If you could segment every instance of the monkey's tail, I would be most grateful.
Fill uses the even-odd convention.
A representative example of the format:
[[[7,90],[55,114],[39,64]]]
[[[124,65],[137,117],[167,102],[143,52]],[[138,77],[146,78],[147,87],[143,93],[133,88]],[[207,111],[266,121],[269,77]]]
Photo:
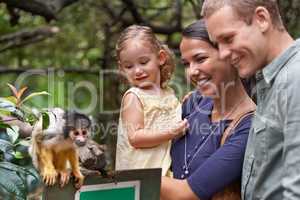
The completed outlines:
[[[43,120],[41,116],[38,121],[36,123],[33,128],[32,135],[32,140],[31,145],[29,149],[29,152],[32,158],[32,162],[34,166],[38,169],[39,169],[39,160],[38,155],[40,155],[40,145],[41,139],[43,136],[43,127],[42,129]]]

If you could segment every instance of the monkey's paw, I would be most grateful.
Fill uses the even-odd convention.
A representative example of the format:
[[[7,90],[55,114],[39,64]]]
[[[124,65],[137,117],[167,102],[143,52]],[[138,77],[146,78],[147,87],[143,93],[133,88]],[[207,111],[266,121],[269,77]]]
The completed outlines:
[[[82,175],[79,175],[75,176],[75,187],[76,189],[80,189],[80,188],[83,184],[84,180],[84,176]]]
[[[51,186],[55,184],[57,176],[58,175],[56,171],[54,170],[48,170],[46,171],[41,174],[43,181],[46,185]]]
[[[59,172],[60,176],[60,186],[63,187],[68,184],[70,178],[70,174],[67,170],[65,171],[61,171]]]

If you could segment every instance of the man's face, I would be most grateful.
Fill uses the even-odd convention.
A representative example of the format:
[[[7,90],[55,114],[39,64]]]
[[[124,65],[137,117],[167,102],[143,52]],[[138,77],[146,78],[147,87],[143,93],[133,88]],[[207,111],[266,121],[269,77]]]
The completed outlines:
[[[266,63],[267,49],[266,43],[266,39],[261,29],[257,20],[252,19],[252,23],[250,25],[241,19],[231,7],[225,6],[206,19],[206,23],[209,34],[212,40],[218,44],[219,51],[219,55],[221,59],[229,59],[230,63],[238,70],[240,77],[244,78],[249,77],[253,75],[259,70],[263,68]]]

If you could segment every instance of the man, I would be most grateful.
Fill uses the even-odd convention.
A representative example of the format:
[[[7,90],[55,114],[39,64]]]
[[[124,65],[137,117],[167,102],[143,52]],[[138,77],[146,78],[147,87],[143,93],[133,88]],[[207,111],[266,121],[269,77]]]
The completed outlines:
[[[276,0],[205,0],[202,10],[211,39],[218,44],[220,58],[229,60],[237,69],[241,77],[245,78],[256,74],[257,82],[257,110],[249,136],[244,162],[242,181],[242,198],[249,200],[273,200],[300,199],[300,76],[300,40],[294,41],[283,26]]]

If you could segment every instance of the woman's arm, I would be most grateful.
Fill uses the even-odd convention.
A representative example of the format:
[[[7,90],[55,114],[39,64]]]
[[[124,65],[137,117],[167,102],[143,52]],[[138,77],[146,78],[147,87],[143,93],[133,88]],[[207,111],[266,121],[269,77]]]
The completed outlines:
[[[187,181],[185,180],[174,179],[172,178],[166,177],[162,177],[161,188],[161,192],[160,194],[161,200],[200,200],[196,195],[191,189]]]
[[[239,123],[234,132],[227,140],[223,146],[216,151],[200,166],[196,170],[187,180],[189,185],[199,198],[208,199],[218,192],[223,190],[226,186],[237,180],[239,180],[241,176],[244,157],[245,150],[249,131],[251,124],[251,120],[252,116],[248,116]]]
[[[221,147],[215,152],[200,166],[193,166],[197,168],[190,177],[185,180],[178,180],[165,177],[162,178],[161,193],[161,200],[167,200],[206,199],[210,199],[213,195],[222,190],[228,185],[239,178],[241,174],[244,154],[249,130],[251,125],[251,116],[249,116],[242,120],[235,130],[234,134],[230,136],[223,146]]]
[[[121,111],[122,122],[126,129],[128,134],[129,141],[132,146],[136,148],[147,148],[156,146],[161,144],[183,134],[188,125],[187,120],[180,121],[176,127],[172,127],[168,130],[162,131],[156,130],[144,129],[144,118],[143,107],[140,101],[136,95],[132,93],[128,93],[123,100]]]

